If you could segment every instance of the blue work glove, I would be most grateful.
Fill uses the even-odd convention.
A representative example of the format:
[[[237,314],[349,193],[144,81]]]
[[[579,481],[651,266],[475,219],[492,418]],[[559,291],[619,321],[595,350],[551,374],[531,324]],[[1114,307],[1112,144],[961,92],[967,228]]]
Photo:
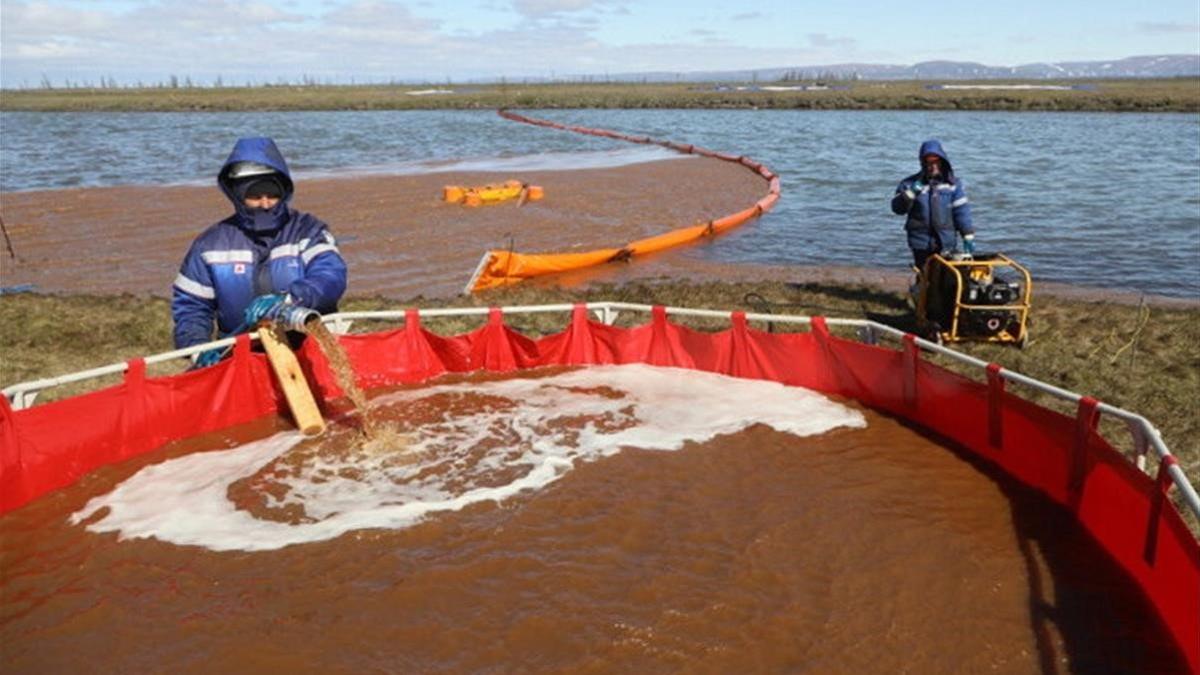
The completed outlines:
[[[221,361],[229,348],[214,348],[200,353],[196,358],[192,369],[200,368],[214,365]]]
[[[975,254],[975,249],[974,234],[963,235],[963,248],[964,252],[971,254]]]
[[[249,329],[254,329],[262,319],[272,319],[279,310],[285,303],[288,297],[284,294],[277,293],[261,295],[254,298],[244,312],[244,325]]]

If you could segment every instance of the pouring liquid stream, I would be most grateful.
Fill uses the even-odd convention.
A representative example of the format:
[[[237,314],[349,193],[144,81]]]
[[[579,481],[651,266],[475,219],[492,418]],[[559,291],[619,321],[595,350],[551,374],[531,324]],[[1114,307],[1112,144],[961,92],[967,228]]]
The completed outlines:
[[[365,442],[380,440],[381,429],[370,408],[363,392],[356,384],[352,367],[346,354],[334,335],[318,320],[312,320],[305,325],[306,332],[316,340],[328,360],[339,386],[346,396],[352,403],[361,423],[360,432]]]

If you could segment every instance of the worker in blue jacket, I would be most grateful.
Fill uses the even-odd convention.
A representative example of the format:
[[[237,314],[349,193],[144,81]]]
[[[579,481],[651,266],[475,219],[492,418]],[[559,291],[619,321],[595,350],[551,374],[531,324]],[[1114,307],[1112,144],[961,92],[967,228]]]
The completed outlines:
[[[173,285],[172,314],[176,349],[214,340],[214,322],[218,338],[254,329],[262,318],[270,318],[290,304],[326,313],[334,312],[347,284],[347,267],[326,224],[312,215],[288,207],[294,188],[285,160],[272,139],[264,137],[240,138],[217,176],[218,185],[234,207],[234,213],[206,230],[193,241]],[[196,366],[212,365],[221,359],[220,351],[202,352]]]
[[[974,253],[974,228],[972,223],[970,206],[962,180],[956,177],[946,154],[938,140],[927,140],[919,147],[918,158],[921,164],[921,171],[903,179],[896,189],[891,205],[893,212],[907,217],[905,224],[908,245],[912,252],[916,267],[923,270],[926,259],[935,253],[957,249],[956,233],[962,235],[964,251]]]

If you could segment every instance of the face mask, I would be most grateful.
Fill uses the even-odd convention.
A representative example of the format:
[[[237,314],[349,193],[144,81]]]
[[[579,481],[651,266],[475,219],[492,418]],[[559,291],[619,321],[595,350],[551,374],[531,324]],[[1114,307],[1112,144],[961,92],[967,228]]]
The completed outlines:
[[[280,215],[284,212],[284,202],[280,201],[276,206],[270,209],[266,209],[255,207],[246,207],[246,212],[252,222],[252,228],[256,231],[266,231],[276,229],[281,223]]]

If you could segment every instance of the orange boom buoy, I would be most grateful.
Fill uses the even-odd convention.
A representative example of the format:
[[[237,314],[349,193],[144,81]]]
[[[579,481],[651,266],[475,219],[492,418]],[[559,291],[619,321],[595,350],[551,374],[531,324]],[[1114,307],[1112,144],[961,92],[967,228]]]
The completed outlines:
[[[526,201],[535,201],[540,199],[545,195],[542,187],[534,185],[529,185],[517,180],[510,180],[503,183],[472,187],[456,186],[444,186],[443,199],[449,203],[460,203],[469,206],[479,206],[483,204],[494,203],[515,199],[519,199],[518,206]]]

